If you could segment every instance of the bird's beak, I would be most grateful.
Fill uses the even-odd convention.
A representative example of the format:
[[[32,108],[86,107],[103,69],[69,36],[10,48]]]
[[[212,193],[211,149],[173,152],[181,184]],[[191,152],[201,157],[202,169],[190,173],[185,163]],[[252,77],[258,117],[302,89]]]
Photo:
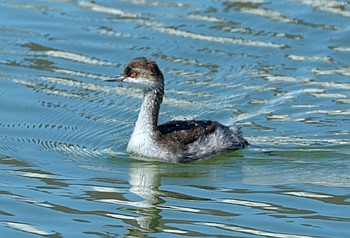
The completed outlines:
[[[116,77],[104,79],[104,81],[109,82],[122,82],[126,77],[122,75],[117,75]]]

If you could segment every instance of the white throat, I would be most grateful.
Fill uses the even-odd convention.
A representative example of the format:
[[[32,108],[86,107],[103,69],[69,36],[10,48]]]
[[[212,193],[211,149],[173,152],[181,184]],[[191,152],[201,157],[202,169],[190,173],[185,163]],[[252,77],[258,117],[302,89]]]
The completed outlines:
[[[144,155],[148,157],[153,157],[158,149],[155,137],[158,129],[157,130],[158,117],[160,106],[163,96],[164,91],[163,89],[163,85],[150,89],[144,90],[144,96],[141,108],[132,134],[127,147],[127,151],[135,153]]]

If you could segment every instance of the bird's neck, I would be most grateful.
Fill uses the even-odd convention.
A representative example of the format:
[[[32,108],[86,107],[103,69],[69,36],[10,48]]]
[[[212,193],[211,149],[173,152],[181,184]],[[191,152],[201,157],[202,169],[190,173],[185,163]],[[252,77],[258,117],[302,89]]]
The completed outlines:
[[[132,134],[127,147],[127,151],[143,155],[147,157],[152,157],[157,153],[158,149],[157,145],[158,127],[157,127],[159,111],[163,96],[164,91],[163,86],[155,88],[149,89],[144,92],[144,97],[140,111]]]
[[[152,132],[157,129],[158,122],[158,118],[160,107],[160,105],[162,101],[164,92],[164,88],[163,84],[162,84],[157,87],[152,88],[144,90],[144,96],[140,112],[139,113],[138,118],[135,125],[134,132],[137,131],[143,131]]]

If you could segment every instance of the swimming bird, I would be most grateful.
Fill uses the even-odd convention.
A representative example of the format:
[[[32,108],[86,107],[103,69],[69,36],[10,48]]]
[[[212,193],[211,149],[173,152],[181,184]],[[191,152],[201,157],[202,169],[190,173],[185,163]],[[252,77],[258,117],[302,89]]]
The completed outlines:
[[[125,67],[121,74],[113,78],[105,80],[111,82],[127,82],[142,88],[143,90],[143,102],[133,131],[127,146],[127,152],[143,157],[152,158],[164,161],[182,163],[187,163],[229,151],[243,148],[249,144],[243,137],[240,128],[233,126],[229,127],[215,121],[205,120],[177,120],[158,125],[158,116],[164,93],[164,77],[156,62],[143,57],[139,57],[130,61]]]

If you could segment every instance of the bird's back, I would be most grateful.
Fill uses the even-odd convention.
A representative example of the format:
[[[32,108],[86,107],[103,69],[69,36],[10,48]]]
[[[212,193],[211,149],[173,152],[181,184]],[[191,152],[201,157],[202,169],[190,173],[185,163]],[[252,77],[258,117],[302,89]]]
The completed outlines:
[[[236,150],[244,147],[248,144],[246,140],[243,139],[240,129],[236,127],[228,127],[213,121],[201,121],[191,120],[189,121],[172,121],[158,126],[159,132],[158,140],[160,145],[167,148],[175,158],[176,162],[191,162],[195,160],[224,152],[230,150]],[[171,156],[169,152],[168,156]]]

